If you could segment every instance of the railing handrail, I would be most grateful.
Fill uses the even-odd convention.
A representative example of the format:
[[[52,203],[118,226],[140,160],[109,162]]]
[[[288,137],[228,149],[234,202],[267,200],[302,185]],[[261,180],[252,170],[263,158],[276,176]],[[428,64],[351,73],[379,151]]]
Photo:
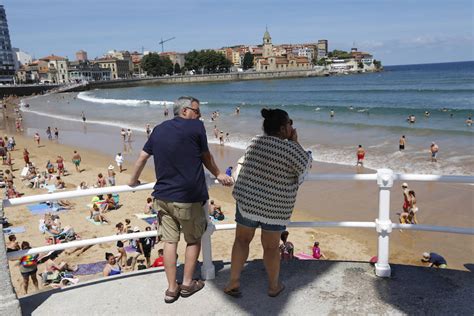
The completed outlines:
[[[30,196],[8,199],[4,199],[4,207],[10,207],[28,204],[71,198],[75,198],[103,194],[141,191],[153,189],[154,183],[147,183],[132,187],[127,185],[123,185],[99,188],[94,188],[82,190],[74,190]],[[393,174],[393,181],[429,181],[455,183],[474,183],[474,176],[456,176],[436,175],[414,174]],[[377,173],[372,174],[309,174],[306,178],[307,181],[325,181],[329,180],[340,181],[372,181],[377,180]]]

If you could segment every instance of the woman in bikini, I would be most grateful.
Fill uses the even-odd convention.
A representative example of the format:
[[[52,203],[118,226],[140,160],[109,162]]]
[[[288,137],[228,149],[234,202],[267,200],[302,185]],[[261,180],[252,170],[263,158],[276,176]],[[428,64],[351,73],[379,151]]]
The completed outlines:
[[[107,263],[105,267],[104,266],[103,275],[106,276],[110,276],[117,275],[121,274],[121,268],[119,264],[117,264],[117,261],[115,256],[111,253],[106,253],[105,256]]]
[[[417,211],[418,213],[418,208],[416,205],[416,196],[414,191],[412,190],[409,191],[410,200],[410,204],[409,213],[407,217],[407,222],[411,224],[418,224],[418,223],[416,216]]]

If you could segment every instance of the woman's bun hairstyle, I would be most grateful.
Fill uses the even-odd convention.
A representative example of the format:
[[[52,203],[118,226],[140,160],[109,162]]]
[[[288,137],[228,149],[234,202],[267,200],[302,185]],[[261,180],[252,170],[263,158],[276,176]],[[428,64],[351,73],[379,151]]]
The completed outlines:
[[[266,108],[263,108],[261,111],[261,113],[262,117],[266,119],[270,118],[271,114],[271,110]]]

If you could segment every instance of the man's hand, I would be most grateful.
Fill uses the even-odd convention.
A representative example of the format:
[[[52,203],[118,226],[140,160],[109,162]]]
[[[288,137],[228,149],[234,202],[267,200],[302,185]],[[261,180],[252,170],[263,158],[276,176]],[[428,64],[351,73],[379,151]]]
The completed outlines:
[[[217,177],[217,179],[222,185],[227,186],[232,186],[234,182],[232,177],[229,176],[223,173],[219,173]]]
[[[131,178],[127,184],[132,187],[134,187],[140,185],[141,183],[139,180],[133,181]]]

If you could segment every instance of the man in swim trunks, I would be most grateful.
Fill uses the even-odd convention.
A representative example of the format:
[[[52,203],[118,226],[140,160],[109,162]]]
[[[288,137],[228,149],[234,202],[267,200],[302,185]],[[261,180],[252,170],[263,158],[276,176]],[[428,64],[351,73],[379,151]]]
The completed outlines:
[[[81,161],[81,157],[79,153],[75,150],[72,159],[73,164],[75,165],[76,171],[80,173],[81,172],[79,168]]]
[[[363,166],[363,161],[365,157],[365,151],[362,145],[358,145],[357,154],[357,166]]]
[[[406,140],[405,135],[402,135],[402,136],[399,141],[399,151],[401,151],[405,149]]]

